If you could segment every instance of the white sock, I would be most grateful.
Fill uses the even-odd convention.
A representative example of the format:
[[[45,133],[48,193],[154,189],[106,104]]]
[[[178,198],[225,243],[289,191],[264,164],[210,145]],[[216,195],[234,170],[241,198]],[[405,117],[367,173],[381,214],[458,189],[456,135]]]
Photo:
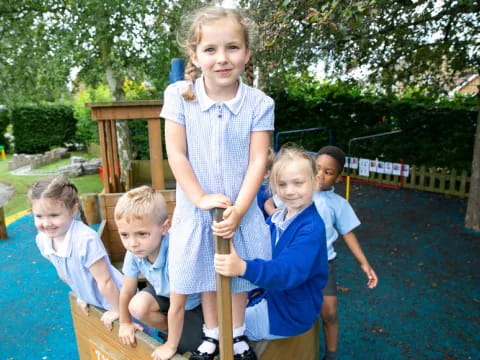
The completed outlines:
[[[212,343],[207,341],[203,341],[197,349],[200,353],[205,353],[210,354],[214,353],[216,349],[216,345]],[[213,338],[218,340],[219,336],[219,331],[218,327],[212,329],[208,329],[204,323],[203,328],[203,332],[206,337],[208,337]]]
[[[244,341],[240,341],[242,342],[235,343],[233,344],[234,348],[234,353],[235,355],[242,354],[249,349],[249,345]],[[233,329],[233,338],[235,338],[244,335],[245,331],[245,323],[243,326],[239,327]]]

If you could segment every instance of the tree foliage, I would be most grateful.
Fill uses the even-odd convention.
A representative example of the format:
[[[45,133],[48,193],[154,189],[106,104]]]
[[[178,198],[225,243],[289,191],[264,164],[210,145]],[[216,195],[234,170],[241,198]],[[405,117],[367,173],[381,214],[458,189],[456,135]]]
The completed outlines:
[[[78,70],[78,80],[93,86],[108,82],[113,97],[119,99],[123,98],[122,84],[125,77],[135,80],[148,80],[159,89],[163,89],[167,82],[170,60],[179,55],[175,39],[175,28],[184,12],[200,4],[198,0],[190,0],[179,3],[166,0],[138,0],[134,1],[112,0],[97,1],[93,0],[72,1],[68,0],[3,0],[0,7],[0,82],[5,85],[0,88],[0,102],[32,102],[45,100],[52,101],[57,99],[65,93],[70,71],[74,69]]]
[[[478,15],[480,11],[480,2],[472,0],[443,1],[429,0],[406,1],[374,0],[345,1],[337,0],[323,1],[291,0],[275,1],[245,0],[241,3],[252,10],[260,24],[262,42],[257,58],[262,74],[268,74],[267,83],[273,84],[283,80],[282,74],[291,71],[302,71],[321,60],[325,61],[329,72],[336,75],[344,75],[352,70],[363,66],[370,69],[370,81],[382,85],[388,90],[395,90],[395,86],[403,83],[403,88],[417,86],[439,89],[453,80],[455,76],[468,72],[480,72],[480,21]]]

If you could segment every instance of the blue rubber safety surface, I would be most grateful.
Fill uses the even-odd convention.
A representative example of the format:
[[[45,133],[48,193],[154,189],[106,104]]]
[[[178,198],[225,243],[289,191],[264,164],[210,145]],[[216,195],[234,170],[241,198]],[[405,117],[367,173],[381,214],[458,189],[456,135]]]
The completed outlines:
[[[370,262],[379,276],[379,286],[373,290],[367,289],[365,276],[341,239],[336,242],[340,330],[339,359],[451,359],[480,359],[480,234],[466,230],[463,226],[467,200],[442,195],[401,189],[397,190],[354,183],[351,190],[351,203],[363,223],[355,232]],[[68,287],[58,277],[52,265],[40,256],[34,242],[35,232],[32,216],[28,215],[7,226],[9,238],[0,242],[0,359],[78,359],[76,344],[68,301]],[[337,192],[344,194],[343,186],[337,186]],[[324,348],[321,336],[321,355]]]

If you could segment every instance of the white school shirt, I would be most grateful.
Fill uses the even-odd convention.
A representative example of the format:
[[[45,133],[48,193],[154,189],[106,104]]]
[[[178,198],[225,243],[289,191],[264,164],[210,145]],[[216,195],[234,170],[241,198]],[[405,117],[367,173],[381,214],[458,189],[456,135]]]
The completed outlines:
[[[52,239],[44,233],[39,232],[36,237],[36,243],[42,256],[49,260],[55,267],[58,273],[66,282],[77,297],[88,304],[94,305],[111,311],[111,306],[99,291],[96,281],[90,271],[89,268],[100,259],[104,258],[110,271],[111,276],[116,286],[120,290],[122,282],[122,274],[116,269],[111,264],[104,246],[98,234],[92,229],[79,220],[73,220],[65,236],[64,245],[59,251],[55,251],[53,247]]]
[[[361,224],[360,222],[349,202],[348,202],[341,196],[335,193],[333,187],[329,188],[331,189],[314,192],[313,198],[317,211],[322,218],[325,224],[326,237],[327,241],[328,260],[334,259],[337,255],[333,246],[333,244],[337,239],[339,234],[342,235],[352,231]]]
[[[162,239],[157,257],[153,264],[149,262],[147,258],[139,258],[137,257],[129,251],[126,252],[122,270],[125,276],[136,278],[141,274],[145,275],[146,280],[150,283],[155,290],[156,295],[169,298],[170,294],[170,285],[168,269],[168,260],[169,238],[167,233]],[[200,294],[192,294],[187,296],[187,300],[185,306],[185,310],[190,310],[200,305]]]

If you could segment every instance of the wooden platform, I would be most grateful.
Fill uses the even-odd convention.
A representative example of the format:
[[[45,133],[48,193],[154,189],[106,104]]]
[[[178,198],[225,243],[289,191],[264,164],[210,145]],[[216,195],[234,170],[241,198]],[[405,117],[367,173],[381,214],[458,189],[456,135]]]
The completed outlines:
[[[81,360],[100,359],[104,360],[113,359],[151,359],[151,352],[161,344],[143,333],[137,332],[137,347],[133,349],[121,344],[118,338],[118,320],[112,332],[108,332],[99,320],[103,311],[97,308],[92,307],[92,314],[87,317],[79,310],[75,303],[74,296],[70,295],[71,306],[78,346]],[[311,330],[298,336],[285,339],[255,343],[254,348],[260,360],[318,360],[319,352],[319,327],[317,322]],[[99,229],[99,233],[113,264],[121,269],[125,251],[118,234],[118,230],[114,220],[114,212],[115,206],[122,193],[105,193],[99,195],[100,199],[101,215],[103,220]],[[167,210],[170,218],[172,216],[175,205],[175,190],[156,190],[162,193],[167,203]],[[172,359],[188,359],[188,354],[183,355],[177,355]]]

